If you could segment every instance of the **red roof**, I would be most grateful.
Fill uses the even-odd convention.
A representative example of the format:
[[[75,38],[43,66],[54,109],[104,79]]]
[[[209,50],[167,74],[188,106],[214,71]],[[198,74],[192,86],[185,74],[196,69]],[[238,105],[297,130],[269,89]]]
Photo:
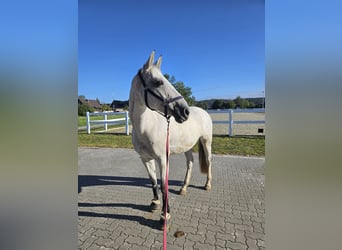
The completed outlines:
[[[96,100],[92,100],[81,98],[79,98],[78,101],[83,104],[88,104],[89,106],[90,107],[96,109],[101,109],[101,104]]]

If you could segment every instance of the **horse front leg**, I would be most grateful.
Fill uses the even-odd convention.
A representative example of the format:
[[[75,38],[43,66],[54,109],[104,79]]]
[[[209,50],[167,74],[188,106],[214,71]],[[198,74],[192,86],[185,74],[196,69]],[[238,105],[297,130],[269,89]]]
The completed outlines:
[[[150,160],[142,160],[147,170],[149,177],[151,181],[153,194],[153,198],[151,203],[150,206],[151,211],[153,212],[160,209],[160,202],[158,192],[158,186],[156,174],[155,161],[154,159]]]
[[[185,176],[184,183],[179,193],[182,195],[185,195],[187,191],[187,187],[189,186],[192,172],[193,164],[194,160],[193,157],[192,150],[188,150],[190,151],[185,152],[186,159],[187,171]]]
[[[161,187],[163,204],[162,208],[162,212],[160,221],[162,228],[163,228],[165,221],[165,219],[167,223],[169,221],[171,217],[170,214],[170,210],[168,194],[168,188],[166,188],[166,174],[168,174],[168,169],[166,169],[166,161],[165,159],[161,159],[159,162],[161,179]],[[165,212],[166,210],[166,214]]]

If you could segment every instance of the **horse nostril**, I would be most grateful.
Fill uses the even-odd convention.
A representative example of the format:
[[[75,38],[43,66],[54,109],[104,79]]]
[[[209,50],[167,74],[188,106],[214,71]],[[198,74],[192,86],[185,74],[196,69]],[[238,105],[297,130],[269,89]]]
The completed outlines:
[[[190,112],[188,108],[185,108],[184,110],[184,114],[186,118],[189,116]]]

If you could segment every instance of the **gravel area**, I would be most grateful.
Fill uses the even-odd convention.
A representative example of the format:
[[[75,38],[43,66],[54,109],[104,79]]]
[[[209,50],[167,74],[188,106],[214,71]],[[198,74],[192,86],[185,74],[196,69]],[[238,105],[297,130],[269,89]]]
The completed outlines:
[[[265,135],[265,124],[234,124],[233,127],[233,135]],[[252,121],[261,120],[265,120],[265,113],[233,113],[233,120],[238,121],[250,120]],[[229,124],[214,124],[213,127],[213,134],[217,135],[221,135],[228,134],[228,128]],[[213,114],[209,114],[211,115],[213,121],[221,121],[230,119],[228,113],[217,113]]]

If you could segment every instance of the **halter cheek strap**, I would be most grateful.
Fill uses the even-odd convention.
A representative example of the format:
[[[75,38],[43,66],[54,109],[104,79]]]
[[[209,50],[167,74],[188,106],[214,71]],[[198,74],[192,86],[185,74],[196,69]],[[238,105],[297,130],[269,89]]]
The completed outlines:
[[[155,111],[159,113],[168,119],[170,118],[170,115],[168,113],[168,106],[169,104],[178,100],[183,99],[183,95],[182,97],[181,95],[173,98],[166,98],[162,96],[157,94],[153,91],[147,86],[145,81],[143,77],[142,76],[141,70],[139,70],[138,73],[138,75],[143,85],[144,89],[144,95],[145,105],[151,110]],[[164,109],[164,113],[163,113],[158,110],[151,107],[150,106],[148,102],[148,93],[155,97],[156,98],[163,103]]]

